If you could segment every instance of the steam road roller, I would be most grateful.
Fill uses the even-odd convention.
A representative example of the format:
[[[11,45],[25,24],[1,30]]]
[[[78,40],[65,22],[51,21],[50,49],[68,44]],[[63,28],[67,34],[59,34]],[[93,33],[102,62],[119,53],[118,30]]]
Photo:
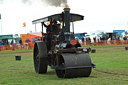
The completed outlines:
[[[35,41],[33,55],[35,72],[39,74],[43,74],[47,73],[47,67],[49,66],[56,71],[56,75],[60,78],[66,78],[83,77],[89,77],[91,73],[92,69],[92,67],[96,67],[94,66],[96,65],[92,64],[91,59],[89,55],[91,48],[81,48],[81,44],[75,39],[74,32],[74,23],[75,21],[79,21],[84,19],[84,16],[78,14],[70,13],[70,8],[64,8],[64,10],[62,13],[56,14],[50,16],[35,20],[32,21],[33,24],[41,23],[42,28],[42,40],[40,41]]]

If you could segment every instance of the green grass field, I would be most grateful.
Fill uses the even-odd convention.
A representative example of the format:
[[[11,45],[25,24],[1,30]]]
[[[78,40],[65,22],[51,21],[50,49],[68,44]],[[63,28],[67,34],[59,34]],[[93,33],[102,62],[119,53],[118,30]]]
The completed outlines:
[[[58,78],[56,75],[55,71],[49,67],[48,70],[47,74],[43,74],[43,75],[35,73],[34,69],[33,60],[33,54],[32,50],[24,50],[12,51],[8,51],[0,52],[0,85],[128,85],[128,50],[125,50],[125,46],[128,46],[128,45],[116,45],[114,46],[92,46],[92,49],[96,49],[96,53],[91,53],[89,54],[93,63],[96,64],[96,68],[93,69],[91,74],[90,77],[71,78],[69,79]],[[19,61],[15,60],[15,56],[17,55],[21,55],[21,61]]]

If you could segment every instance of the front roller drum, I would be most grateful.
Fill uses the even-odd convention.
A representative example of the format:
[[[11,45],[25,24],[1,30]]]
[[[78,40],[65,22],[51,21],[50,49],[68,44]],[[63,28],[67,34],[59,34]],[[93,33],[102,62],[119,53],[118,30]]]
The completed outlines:
[[[92,67],[91,59],[90,58],[88,54],[86,53],[82,53],[80,54],[76,53],[70,54],[72,53],[64,53],[66,54],[61,54],[59,57],[60,62],[59,60],[59,67],[61,67],[56,69],[56,73],[59,78],[67,78],[82,77],[89,77],[91,73]]]
[[[34,64],[35,72],[39,74],[45,74],[47,71],[47,53],[46,44],[43,42],[36,42],[34,45],[34,50],[33,54]]]

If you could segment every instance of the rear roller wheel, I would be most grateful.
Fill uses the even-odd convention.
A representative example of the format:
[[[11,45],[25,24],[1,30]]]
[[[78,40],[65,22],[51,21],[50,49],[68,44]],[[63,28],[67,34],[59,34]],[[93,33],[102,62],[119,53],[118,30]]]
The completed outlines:
[[[34,60],[34,64],[35,72],[39,74],[45,74],[47,71],[47,58],[45,57],[42,58],[40,54],[39,48],[37,44],[39,43],[35,43],[34,48],[34,57],[33,55]]]

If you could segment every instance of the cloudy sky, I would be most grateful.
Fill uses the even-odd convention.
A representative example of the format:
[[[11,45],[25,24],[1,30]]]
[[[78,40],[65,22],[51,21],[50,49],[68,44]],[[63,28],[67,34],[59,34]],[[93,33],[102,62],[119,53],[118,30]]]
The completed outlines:
[[[84,15],[84,20],[75,23],[75,31],[76,33],[93,31],[100,30],[105,30],[109,31],[116,30],[128,30],[128,0],[68,0],[67,3],[71,9],[71,11],[70,12],[78,14]],[[53,14],[60,13],[62,12],[64,7],[60,7],[58,6],[56,7],[52,5],[53,6],[51,6],[46,3],[49,3],[44,0],[0,0],[0,12],[1,16],[0,25],[0,34],[20,34],[29,33],[30,31],[35,32],[35,27],[36,26],[32,25],[32,20],[33,20],[45,17]],[[41,31],[40,24],[38,24],[37,27],[37,32],[39,32]],[[26,22],[26,27],[23,27],[23,23]],[[52,1],[60,1],[58,0],[51,0]],[[51,1],[49,0],[45,0],[48,1]],[[63,6],[62,3],[61,6]],[[65,1],[67,0],[62,0]]]

